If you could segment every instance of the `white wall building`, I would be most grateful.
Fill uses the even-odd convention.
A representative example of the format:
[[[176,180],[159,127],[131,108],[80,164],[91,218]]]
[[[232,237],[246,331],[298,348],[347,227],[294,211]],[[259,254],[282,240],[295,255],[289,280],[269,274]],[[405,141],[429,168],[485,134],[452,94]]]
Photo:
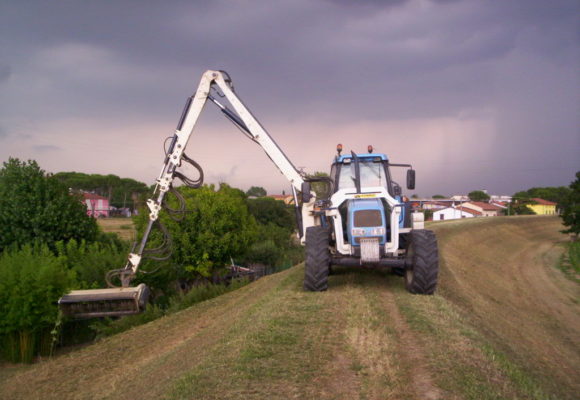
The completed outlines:
[[[471,218],[481,216],[481,213],[475,210],[464,207],[449,207],[444,209],[438,210],[433,212],[433,221],[448,220],[466,218]]]

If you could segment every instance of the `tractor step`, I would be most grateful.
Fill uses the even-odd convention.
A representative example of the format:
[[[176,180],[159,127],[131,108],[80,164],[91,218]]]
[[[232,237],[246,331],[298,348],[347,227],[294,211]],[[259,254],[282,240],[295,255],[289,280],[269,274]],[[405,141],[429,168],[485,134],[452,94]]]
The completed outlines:
[[[79,319],[101,317],[116,317],[141,313],[145,309],[149,294],[149,288],[144,284],[140,284],[136,287],[129,287],[102,289],[82,290],[75,290],[65,295],[58,301],[59,307],[63,315],[75,319]]]

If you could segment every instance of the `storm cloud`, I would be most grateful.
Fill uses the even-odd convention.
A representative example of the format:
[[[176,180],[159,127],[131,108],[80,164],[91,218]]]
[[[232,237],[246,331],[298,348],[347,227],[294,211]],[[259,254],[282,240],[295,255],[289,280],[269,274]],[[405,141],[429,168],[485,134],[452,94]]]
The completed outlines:
[[[1,2],[0,7],[0,160],[13,156],[37,159],[43,168],[54,172],[71,170],[127,176],[152,183],[162,162],[162,141],[173,131],[186,97],[192,94],[204,69],[224,69],[232,75],[236,90],[296,165],[311,171],[327,171],[337,143],[362,152],[369,143],[396,162],[412,162],[418,173],[418,192],[422,195],[464,193],[479,188],[506,195],[532,186],[567,185],[580,167],[579,75],[578,2],[573,0],[488,2],[483,0],[432,1],[427,0],[352,2],[339,0],[249,1],[175,2]],[[211,180],[224,180],[243,188],[258,184],[274,194],[289,187],[265,155],[208,105],[188,149],[189,155],[201,162]],[[45,151],[53,146],[60,151]]]

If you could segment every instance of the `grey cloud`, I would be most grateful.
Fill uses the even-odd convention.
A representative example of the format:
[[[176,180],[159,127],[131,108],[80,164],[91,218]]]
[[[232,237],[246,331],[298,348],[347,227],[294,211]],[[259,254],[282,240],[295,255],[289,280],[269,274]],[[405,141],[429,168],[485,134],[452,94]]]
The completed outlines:
[[[4,81],[9,79],[12,73],[12,69],[11,68],[9,65],[1,65],[0,63],[0,82]]]
[[[577,0],[559,0],[547,3],[543,0],[487,2],[482,0],[390,1],[350,2],[345,0],[272,2],[264,0],[247,4],[223,0],[161,3],[152,1],[134,2],[4,2],[0,7],[0,59],[10,60],[10,66],[0,66],[0,119],[5,127],[4,138],[21,119],[31,118],[36,126],[69,119],[110,122],[114,126],[154,123],[172,129],[185,99],[195,89],[201,72],[208,67],[230,71],[238,92],[267,127],[306,119],[337,126],[351,122],[457,118],[462,120],[477,119],[490,121],[492,136],[478,139],[493,142],[494,152],[478,154],[477,145],[460,150],[483,162],[475,166],[469,176],[456,172],[450,185],[467,186],[480,168],[495,177],[510,171],[530,169],[531,160],[513,161],[515,154],[543,154],[547,178],[555,178],[550,162],[560,162],[569,169],[579,166],[572,148],[578,141],[578,85],[579,48],[576,17],[580,9]],[[498,189],[507,190],[513,180],[524,180],[522,171],[504,179]],[[546,131],[556,132],[565,149],[546,139]],[[396,140],[387,145],[413,146],[413,138]],[[450,161],[458,163],[464,158],[449,151]],[[334,144],[332,132],[318,134]],[[295,132],[296,140],[309,140],[300,132]],[[532,182],[537,172],[524,178]],[[203,120],[213,125],[213,116]]]
[[[62,148],[58,146],[52,145],[34,145],[30,147],[36,152],[39,153],[45,153],[58,151],[62,150]]]

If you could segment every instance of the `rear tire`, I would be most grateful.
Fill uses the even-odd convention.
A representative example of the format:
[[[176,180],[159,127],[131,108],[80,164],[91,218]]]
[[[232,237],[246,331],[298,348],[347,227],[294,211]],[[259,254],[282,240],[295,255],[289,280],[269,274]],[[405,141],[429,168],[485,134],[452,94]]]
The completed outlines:
[[[306,249],[305,266],[304,289],[307,291],[325,291],[328,287],[328,280],[330,259],[329,248],[329,230],[320,226],[306,228],[306,237],[305,241]]]
[[[407,256],[411,265],[407,267],[405,275],[405,284],[407,289],[410,293],[432,295],[435,291],[437,286],[438,276],[439,262],[437,242],[435,234],[429,230],[412,230],[410,236],[410,242],[407,249]]]

